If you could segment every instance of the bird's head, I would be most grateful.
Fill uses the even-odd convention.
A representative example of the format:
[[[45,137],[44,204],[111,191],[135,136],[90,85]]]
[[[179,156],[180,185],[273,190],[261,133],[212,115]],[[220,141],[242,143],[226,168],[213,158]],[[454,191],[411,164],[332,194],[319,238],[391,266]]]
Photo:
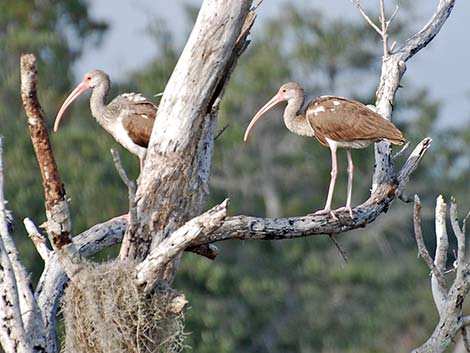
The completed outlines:
[[[104,72],[100,70],[94,70],[85,74],[80,84],[71,92],[62,105],[57,115],[54,125],[54,132],[57,132],[61,118],[70,104],[81,94],[87,90],[95,88],[96,86],[105,84],[105,85],[109,86],[109,76]]]
[[[88,85],[88,88],[92,88],[92,89],[98,85],[102,84],[109,81],[110,80],[108,75],[104,72],[100,70],[94,70],[84,75],[82,82]]]
[[[270,109],[276,105],[282,102],[287,101],[287,102],[300,96],[303,97],[304,93],[302,86],[297,83],[293,82],[289,82],[282,85],[276,95],[269,100],[256,114],[252,119],[245,133],[243,139],[245,143],[251,130],[257,121]]]

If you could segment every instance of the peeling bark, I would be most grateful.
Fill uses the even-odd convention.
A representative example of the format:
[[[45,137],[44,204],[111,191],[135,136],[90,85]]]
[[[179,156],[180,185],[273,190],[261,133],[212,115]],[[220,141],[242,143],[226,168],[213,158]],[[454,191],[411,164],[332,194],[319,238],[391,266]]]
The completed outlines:
[[[58,252],[62,263],[70,278],[74,277],[76,273],[80,271],[81,267],[81,259],[72,242],[71,235],[71,225],[70,214],[65,195],[65,190],[60,178],[52,150],[47,131],[44,112],[41,107],[37,95],[37,77],[36,60],[33,54],[26,54],[21,56],[21,94],[24,108],[28,117],[28,126],[30,131],[32,142],[41,173],[45,195],[45,201],[47,221],[46,226],[49,238],[53,246]]]
[[[216,115],[211,113],[214,105],[219,99],[232,68],[245,44],[246,36],[243,32],[250,11],[251,0],[229,2],[222,0],[205,0],[201,8],[196,23],[165,90],[158,113],[158,129],[153,129],[142,178],[137,194],[139,220],[137,229],[129,229],[126,233],[121,252],[121,258],[127,258],[143,260],[148,253],[151,241],[155,247],[177,228],[201,212],[205,198],[201,193],[207,193],[207,181],[212,155],[212,142],[202,143],[209,136],[213,137]],[[200,159],[205,154],[206,158]]]

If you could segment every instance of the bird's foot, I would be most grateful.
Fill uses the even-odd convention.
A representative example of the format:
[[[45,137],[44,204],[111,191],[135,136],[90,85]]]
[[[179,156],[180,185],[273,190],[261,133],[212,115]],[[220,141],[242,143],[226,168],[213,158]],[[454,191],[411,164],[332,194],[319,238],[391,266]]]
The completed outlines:
[[[337,220],[338,219],[335,214],[331,209],[322,209],[324,210],[320,210],[313,213],[313,215],[329,215],[335,220]]]
[[[347,206],[343,206],[345,207],[341,207],[335,210],[335,212],[348,212],[350,216],[351,219],[354,218],[352,209],[349,205],[349,207]]]

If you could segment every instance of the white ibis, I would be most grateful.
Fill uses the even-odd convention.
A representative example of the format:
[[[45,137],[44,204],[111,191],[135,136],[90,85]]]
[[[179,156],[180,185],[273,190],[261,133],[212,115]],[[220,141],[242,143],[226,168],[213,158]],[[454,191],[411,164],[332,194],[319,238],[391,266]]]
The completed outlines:
[[[122,94],[113,99],[109,104],[104,103],[110,87],[110,80],[108,75],[100,70],[94,70],[84,75],[82,81],[70,94],[64,102],[57,115],[54,126],[54,132],[57,132],[61,118],[69,105],[82,93],[88,89],[92,89],[92,94],[90,100],[90,106],[92,115],[103,128],[114,137],[114,139],[129,151],[139,157],[141,169],[142,169],[150,137],[156,116],[157,110],[157,106],[140,94],[132,93],[128,93]]]
[[[338,147],[346,148],[348,164],[348,174],[347,197],[346,205],[343,209],[353,217],[351,205],[353,172],[353,164],[350,148],[365,148],[371,143],[383,140],[396,144],[404,144],[404,138],[399,129],[388,120],[359,102],[349,99],[332,96],[321,96],[309,102],[306,107],[302,110],[304,102],[304,90],[300,84],[290,82],[281,86],[277,94],[258,111],[251,121],[244,135],[245,143],[251,130],[257,121],[271,108],[281,102],[288,101],[284,113],[284,123],[289,130],[296,134],[304,136],[314,136],[321,144],[330,148],[332,162],[331,179],[326,203],[324,209],[316,213],[329,213],[335,218],[335,214],[331,211],[331,206],[337,173],[337,163],[336,152]]]

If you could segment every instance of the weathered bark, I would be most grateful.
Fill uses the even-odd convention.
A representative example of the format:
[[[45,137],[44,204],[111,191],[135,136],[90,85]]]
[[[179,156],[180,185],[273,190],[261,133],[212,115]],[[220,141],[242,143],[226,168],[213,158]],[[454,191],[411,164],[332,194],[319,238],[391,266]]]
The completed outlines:
[[[144,285],[147,291],[152,290],[156,280],[159,276],[154,275],[165,268],[168,264],[191,244],[197,243],[199,238],[202,238],[218,229],[222,224],[226,216],[228,200],[226,200],[221,204],[216,206],[199,216],[192,219],[165,239],[154,249],[150,253],[142,263],[137,266],[138,280],[139,284]]]
[[[470,317],[463,315],[462,308],[463,302],[470,289],[470,264],[466,258],[465,253],[465,242],[464,225],[461,229],[458,223],[457,213],[455,201],[452,199],[450,210],[450,218],[454,234],[457,240],[457,259],[454,264],[456,274],[452,284],[448,289],[443,280],[444,265],[441,260],[446,257],[449,243],[447,239],[447,232],[445,228],[446,206],[441,195],[436,199],[436,239],[437,243],[436,252],[433,263],[426,260],[425,261],[431,270],[431,287],[435,304],[439,314],[439,321],[429,339],[420,347],[414,350],[413,353],[443,353],[453,341],[458,333],[464,328],[470,324]],[[428,254],[422,239],[422,232],[420,224],[420,214],[421,204],[419,198],[415,197],[414,219],[415,233],[417,243],[420,256],[426,259]],[[468,221],[468,215],[464,222]]]
[[[35,292],[35,296],[42,313],[42,315],[46,329],[46,339],[47,351],[52,353],[58,351],[56,327],[57,321],[57,313],[59,306],[59,302],[68,281],[68,278],[59,260],[57,253],[52,253],[46,264]],[[84,232],[78,235],[73,237],[73,242],[82,256],[87,257],[92,255],[99,251],[121,242],[128,222],[121,218],[96,225]]]
[[[65,190],[60,178],[55,160],[53,154],[47,131],[44,112],[41,107],[37,95],[37,77],[36,60],[33,54],[26,54],[21,56],[21,94],[24,108],[28,117],[28,126],[30,131],[32,142],[41,173],[45,195],[45,203],[47,220],[46,225],[47,232],[51,243],[57,251],[64,267],[69,277],[73,278],[77,272],[81,270],[81,259],[71,240],[71,225],[70,214],[65,195]]]
[[[31,352],[32,348],[31,341],[26,333],[24,318],[32,325],[36,312],[30,314],[26,312],[29,309],[33,310],[33,306],[29,306],[30,293],[27,291],[24,293],[19,291],[29,290],[27,278],[24,277],[25,272],[23,266],[19,260],[18,254],[10,236],[7,222],[5,206],[4,188],[3,148],[1,136],[0,139],[0,324],[0,343],[6,353],[27,352]],[[38,338],[35,335],[33,339]]]
[[[158,112],[158,129],[153,130],[142,178],[137,194],[138,224],[136,229],[129,229],[126,233],[121,251],[121,258],[144,259],[148,253],[151,241],[155,247],[177,228],[201,212],[207,190],[207,182],[212,154],[212,144],[216,115],[211,113],[214,102],[219,99],[229,73],[239,54],[239,50],[245,47],[246,35],[243,31],[250,9],[251,1],[205,0],[202,6],[192,32],[167,85]]]
[[[402,197],[410,174],[416,167],[430,144],[430,139],[423,140],[414,150],[399,172],[395,176],[389,145],[381,144],[376,147],[376,165],[373,192],[369,200],[354,209],[354,219],[340,213],[337,220],[324,216],[309,215],[302,217],[279,218],[275,219],[238,216],[225,218],[226,204],[222,204],[198,217],[204,206],[208,187],[218,106],[228,80],[237,60],[248,44],[247,36],[255,18],[254,11],[250,11],[251,1],[205,0],[190,38],[166,88],[158,114],[158,127],[153,132],[141,181],[136,197],[136,223],[127,227],[120,257],[139,260],[139,283],[151,289],[154,283],[163,277],[171,281],[175,268],[168,272],[168,265],[177,264],[182,251],[188,248],[195,252],[201,244],[211,257],[216,253],[209,243],[229,239],[284,239],[321,234],[334,234],[365,226],[388,209],[395,198]],[[0,255],[1,267],[0,290],[0,318],[5,325],[0,328],[0,339],[6,352],[57,351],[56,332],[56,317],[58,302],[67,280],[63,270],[73,279],[81,267],[82,257],[120,241],[127,223],[125,219],[112,220],[106,224],[96,226],[72,240],[70,233],[70,219],[64,188],[59,177],[45,127],[44,114],[36,98],[36,70],[33,56],[27,55],[21,59],[22,97],[35,150],[40,167],[45,192],[48,234],[55,251],[50,251],[35,230],[30,230],[46,266],[35,294],[38,303],[26,289],[28,283],[15,249],[5,230],[4,208],[0,207]],[[451,12],[454,1],[441,0],[436,13],[428,24],[395,52],[389,52],[384,30],[384,54],[380,84],[377,94],[377,111],[390,119],[393,101],[405,68],[405,62],[432,40]],[[468,291],[470,267],[463,259],[465,249],[462,235],[457,234],[457,225],[453,221],[454,231],[458,240],[457,278],[445,296],[437,278],[432,279],[433,292],[441,320],[431,338],[416,352],[438,352],[458,330],[470,323],[470,317],[461,317],[461,302]],[[434,265],[440,273],[444,272],[446,244],[443,231]]]
[[[379,86],[376,95],[376,111],[386,118],[390,120],[392,113],[394,100],[402,78],[406,70],[406,62],[432,41],[440,30],[452,11],[455,0],[440,0],[436,10],[429,22],[418,32],[412,36],[400,47],[394,51],[388,47],[388,33],[390,22],[394,15],[387,21],[383,12],[383,0],[382,0],[381,29],[375,28],[381,35],[384,42],[384,54],[382,60],[382,68]],[[391,145],[387,142],[375,143],[375,165],[372,186],[372,193],[383,180],[391,180],[394,174],[391,153]],[[359,7],[357,0],[352,1]],[[367,17],[364,12],[363,15]]]

